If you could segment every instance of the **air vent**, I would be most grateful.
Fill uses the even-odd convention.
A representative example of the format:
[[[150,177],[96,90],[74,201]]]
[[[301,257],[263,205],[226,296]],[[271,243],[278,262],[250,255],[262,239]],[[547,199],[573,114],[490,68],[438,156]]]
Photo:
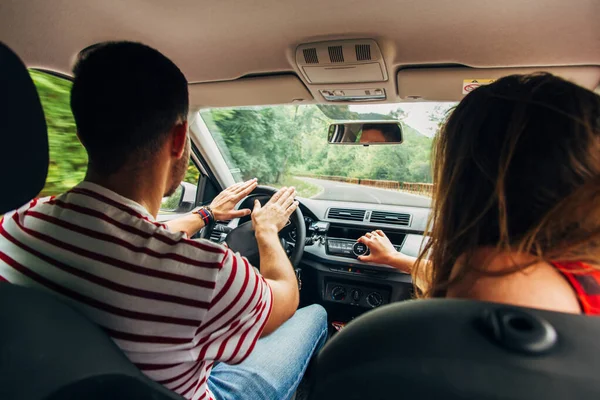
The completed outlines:
[[[306,48],[308,49],[303,49],[303,53],[305,62],[308,64],[318,64],[319,62],[317,53],[316,48]]]
[[[408,214],[398,213],[384,212],[376,211],[372,211],[370,219],[370,223],[381,223],[397,225],[409,226],[411,216]]]
[[[371,39],[349,39],[301,44],[295,50],[295,60],[299,70],[309,84],[344,84],[382,82],[388,81],[388,75],[381,51],[377,43]],[[366,101],[372,99],[360,99]]]
[[[355,45],[356,57],[357,61],[364,61],[371,60],[371,46],[368,44],[357,44],[359,45]]]
[[[329,46],[328,49],[330,60],[333,63],[343,63],[344,61],[343,48],[342,46]]]
[[[221,243],[221,241],[222,233],[213,230],[213,232],[211,232],[210,239],[210,241],[217,243]]]
[[[331,208],[328,213],[327,217],[330,219],[335,219],[353,221],[363,221],[365,214],[365,210],[348,209],[335,208]]]

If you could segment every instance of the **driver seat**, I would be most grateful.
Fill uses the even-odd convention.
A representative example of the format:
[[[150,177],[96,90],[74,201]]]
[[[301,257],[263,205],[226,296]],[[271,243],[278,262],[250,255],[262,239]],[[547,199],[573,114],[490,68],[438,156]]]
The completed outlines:
[[[3,281],[0,276],[0,399],[40,400],[87,399],[131,399],[174,400],[183,398],[148,378],[133,364],[101,329],[55,296],[36,289],[21,287]],[[10,49],[0,42],[0,134],[4,151],[0,160],[0,177],[4,188],[0,201],[0,215],[27,203],[43,189],[48,169],[48,141],[43,110],[35,87],[24,64]],[[8,240],[1,235],[0,240]]]

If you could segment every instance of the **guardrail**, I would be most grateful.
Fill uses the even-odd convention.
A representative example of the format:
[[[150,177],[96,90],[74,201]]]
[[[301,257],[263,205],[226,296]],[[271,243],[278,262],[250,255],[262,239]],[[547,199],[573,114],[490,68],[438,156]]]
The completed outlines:
[[[359,180],[359,184],[362,185],[380,188],[386,189],[399,190],[401,189],[402,184],[401,182],[385,180],[360,179]]]
[[[329,176],[309,174],[304,174],[302,176],[326,180],[355,184],[392,190],[396,190],[420,195],[432,197],[433,191],[433,185],[430,183],[417,183],[403,182],[384,180],[376,180],[368,179],[350,178],[339,176]]]
[[[301,175],[301,176],[313,178],[340,182],[356,184],[360,184],[361,179],[355,178],[350,178],[339,176],[328,176],[322,175],[306,174]]]
[[[433,193],[433,184],[429,183],[411,183],[403,182],[400,190],[411,193],[416,194],[432,197]]]

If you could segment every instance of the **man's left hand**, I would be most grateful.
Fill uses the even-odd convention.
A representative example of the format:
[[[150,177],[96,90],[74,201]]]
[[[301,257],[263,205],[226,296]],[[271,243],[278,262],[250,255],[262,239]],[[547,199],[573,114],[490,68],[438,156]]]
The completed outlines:
[[[216,220],[221,221],[244,217],[251,214],[251,210],[249,209],[234,210],[234,208],[240,201],[251,193],[257,186],[257,179],[256,178],[240,183],[231,186],[222,192],[211,202],[210,207]]]

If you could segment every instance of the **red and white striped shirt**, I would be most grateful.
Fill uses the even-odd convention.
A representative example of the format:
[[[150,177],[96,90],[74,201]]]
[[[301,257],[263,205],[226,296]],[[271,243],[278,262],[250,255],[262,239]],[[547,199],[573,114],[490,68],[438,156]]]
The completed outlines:
[[[63,195],[34,201],[5,216],[0,226],[0,279],[16,284],[44,289],[62,297],[104,329],[136,365],[151,378],[189,399],[214,399],[206,384],[214,362],[239,363],[249,355],[262,332],[271,310],[272,294],[264,278],[241,256],[224,247],[205,240],[190,240],[182,232],[174,233],[155,221],[143,206],[97,185],[84,182]]]

